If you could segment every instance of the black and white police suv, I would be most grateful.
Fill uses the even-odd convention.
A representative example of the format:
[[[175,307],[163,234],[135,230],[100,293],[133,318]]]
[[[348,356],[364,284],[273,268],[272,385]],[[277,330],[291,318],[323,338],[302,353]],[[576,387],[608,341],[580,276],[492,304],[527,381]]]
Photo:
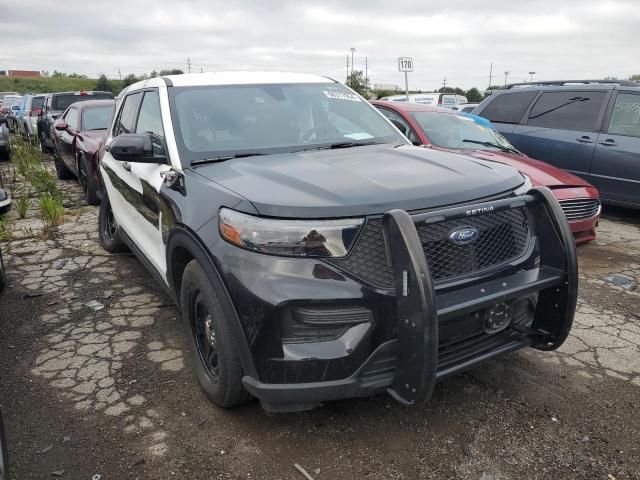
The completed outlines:
[[[100,165],[104,186],[99,221],[101,243],[109,253],[129,247],[166,288],[181,310],[199,381],[209,397],[219,406],[231,407],[254,395],[270,411],[303,410],[332,399],[365,396],[385,390],[405,405],[419,404],[429,399],[436,381],[494,356],[528,346],[543,350],[555,349],[565,341],[573,321],[577,291],[577,264],[573,239],[557,201],[547,188],[533,188],[516,170],[504,165],[414,146],[380,113],[347,87],[321,76],[287,73],[231,72],[157,77],[134,84],[120,94]]]

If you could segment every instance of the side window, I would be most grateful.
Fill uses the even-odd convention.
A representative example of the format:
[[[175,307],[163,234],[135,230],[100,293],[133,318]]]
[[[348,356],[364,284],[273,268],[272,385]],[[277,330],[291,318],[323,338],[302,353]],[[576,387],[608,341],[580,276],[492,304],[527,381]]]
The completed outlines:
[[[531,102],[537,94],[536,90],[523,92],[496,94],[495,98],[478,114],[494,122],[514,124],[518,124]]]
[[[160,106],[158,91],[146,91],[140,109],[136,129],[136,133],[151,133],[152,137],[153,155],[164,155],[164,132],[162,124],[162,120]]]
[[[384,108],[378,108],[382,114],[390,120],[397,122],[403,126],[401,130],[404,135],[415,145],[420,145],[421,143],[419,139],[411,127],[406,121],[405,119],[395,112]]]
[[[640,137],[640,94],[624,93],[618,93],[611,115],[608,127],[608,133],[629,136]]]
[[[541,95],[531,110],[527,124],[531,126],[580,131],[594,131],[596,127],[596,122],[605,98],[606,92],[572,91],[559,91],[557,92],[546,92]]]
[[[123,133],[132,133],[134,128],[135,118],[138,108],[143,93],[139,92],[126,96],[123,100],[117,120],[114,126],[113,136],[117,136]]]
[[[77,130],[78,122],[78,110],[74,108],[70,108],[72,109],[69,109],[64,118],[65,121],[71,130],[75,131]]]

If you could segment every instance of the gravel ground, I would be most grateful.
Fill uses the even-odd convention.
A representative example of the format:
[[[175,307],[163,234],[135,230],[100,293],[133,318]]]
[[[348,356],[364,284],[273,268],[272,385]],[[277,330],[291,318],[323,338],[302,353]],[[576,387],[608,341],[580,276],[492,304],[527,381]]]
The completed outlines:
[[[636,212],[606,208],[596,242],[579,248],[581,285],[578,312],[571,336],[559,351],[548,353],[526,350],[505,356],[438,384],[432,399],[424,406],[406,409],[386,396],[333,402],[311,412],[270,416],[255,401],[228,412],[211,405],[199,389],[187,355],[182,326],[174,306],[132,255],[107,255],[97,242],[97,209],[83,204],[77,184],[62,181],[68,212],[55,240],[41,241],[36,211],[16,223],[14,239],[2,244],[10,285],[0,298],[0,405],[7,429],[12,479],[67,478],[138,479],[305,479],[293,466],[300,463],[315,480],[360,478],[373,479],[620,479],[640,478],[640,287],[631,292],[603,282],[608,273],[626,273],[640,283],[640,221]]]

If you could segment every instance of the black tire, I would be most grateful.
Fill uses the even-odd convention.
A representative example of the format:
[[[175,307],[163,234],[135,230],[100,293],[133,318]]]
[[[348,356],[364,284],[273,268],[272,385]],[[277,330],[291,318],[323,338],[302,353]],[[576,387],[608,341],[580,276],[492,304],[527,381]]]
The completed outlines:
[[[186,266],[182,279],[180,292],[182,316],[194,362],[195,372],[199,382],[208,398],[217,405],[224,408],[235,407],[251,398],[241,382],[243,370],[230,323],[222,307],[221,299],[197,260],[193,260]]]
[[[89,164],[85,157],[82,155],[78,162],[78,180],[83,190],[87,203],[91,205],[97,205],[101,202],[98,196],[98,186],[92,174],[88,173],[91,169]]]
[[[60,158],[59,154],[55,150],[53,155],[54,159],[54,163],[58,179],[65,180],[74,178],[72,172],[68,169],[64,163]]]
[[[122,241],[120,237],[120,229],[113,215],[110,203],[107,195],[104,193],[101,200],[99,215],[99,235],[100,243],[103,249],[110,253],[114,253],[123,252],[127,250],[126,246]]]

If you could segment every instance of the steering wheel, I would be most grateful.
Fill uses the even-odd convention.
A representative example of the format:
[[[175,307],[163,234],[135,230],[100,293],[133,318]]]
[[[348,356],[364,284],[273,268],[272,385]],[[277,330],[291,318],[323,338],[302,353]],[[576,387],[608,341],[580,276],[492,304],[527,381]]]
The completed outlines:
[[[307,130],[301,137],[300,141],[304,142],[308,141],[315,133],[317,139],[320,134],[324,133],[333,134],[336,132],[336,128],[329,126],[320,126],[318,127],[313,127]]]

